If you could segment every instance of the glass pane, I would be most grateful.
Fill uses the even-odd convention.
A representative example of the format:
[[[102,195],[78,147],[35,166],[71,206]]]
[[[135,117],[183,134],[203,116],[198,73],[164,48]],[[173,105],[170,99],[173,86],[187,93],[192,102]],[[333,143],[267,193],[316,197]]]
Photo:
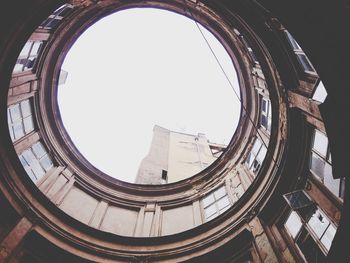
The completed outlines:
[[[294,240],[295,238],[299,232],[302,226],[302,222],[300,218],[296,212],[294,211],[292,211],[287,220],[285,224],[285,226],[289,233],[292,237]]]
[[[20,105],[21,105],[22,117],[26,117],[31,115],[31,110],[29,102],[29,100],[25,100],[21,102]]]
[[[22,165],[22,166],[26,167],[24,166],[28,166],[28,164],[22,155],[20,155],[18,156],[20,161]]]
[[[31,180],[35,182],[36,180],[37,182],[37,179],[31,168],[28,166],[24,166],[24,168],[26,172],[31,179]]]
[[[13,70],[14,73],[23,71],[23,67],[24,65],[21,61],[17,61]]]
[[[326,165],[325,169],[326,171],[324,177],[324,183],[327,188],[336,196],[339,197],[340,195],[340,179],[334,179],[332,175],[331,166],[327,164]]]
[[[248,168],[250,168],[252,164],[255,157],[251,152],[248,156],[247,161],[246,159],[246,164]]]
[[[324,102],[324,101],[327,96],[327,92],[322,82],[323,81],[320,81],[316,89],[312,98],[314,100],[321,102],[321,103]]]
[[[262,146],[260,150],[256,159],[261,163],[263,162],[261,161],[263,161],[265,157],[267,152],[267,148],[264,146]]]
[[[28,164],[31,165],[35,162],[36,158],[32,151],[30,150],[32,149],[27,149],[29,150],[25,150],[22,154],[22,155]]]
[[[252,169],[254,174],[256,175],[259,171],[260,170],[261,164],[258,160],[255,160],[253,163],[253,165],[251,169]]]
[[[62,10],[59,15],[64,17],[65,16],[69,14],[72,10],[72,9],[70,5],[65,5],[63,9]]]
[[[206,218],[210,217],[212,215],[217,212],[217,210],[215,204],[210,205],[209,207],[205,208],[205,210]]]
[[[51,169],[53,165],[51,159],[47,156],[49,155],[45,155],[40,161],[41,164],[46,172],[50,170]]]
[[[56,27],[60,22],[62,20],[58,19],[50,19],[45,26],[46,27],[50,29],[52,29],[56,28]]]
[[[208,195],[202,199],[202,203],[204,208],[213,203],[214,203],[215,199],[214,200],[213,194],[210,194]]]
[[[262,101],[262,114],[263,112],[266,116],[267,115],[268,109],[267,100],[263,98]]]
[[[302,66],[304,70],[305,71],[309,71],[313,72],[315,71],[311,63],[308,59],[305,54],[296,54],[298,59],[298,60]]]
[[[267,116],[263,115],[261,115],[261,125],[267,129],[268,129],[268,120]]]
[[[230,205],[226,206],[220,210],[220,214],[224,213],[224,212],[230,208]]]
[[[336,231],[336,229],[331,223],[321,239],[322,244],[326,247],[327,251],[330,249],[332,242],[334,238]]]
[[[7,109],[7,116],[8,124],[11,124],[12,122],[10,113],[10,109],[8,107]]]
[[[14,141],[15,140],[13,128],[14,127],[10,126],[9,129],[11,140]]]
[[[260,148],[262,144],[260,140],[258,139],[256,139],[253,146],[252,151],[254,154],[255,155],[256,155]]]
[[[33,42],[32,41],[28,41],[24,46],[21,51],[19,57],[24,58],[22,57],[27,57],[29,54],[29,52]]]
[[[40,179],[45,173],[45,172],[41,166],[40,167],[39,161],[35,159],[36,160],[32,162],[31,167],[37,179]]]
[[[24,62],[24,70],[27,70],[33,68],[35,63],[36,58],[34,57],[33,57],[26,59]]]
[[[314,138],[313,149],[315,150],[323,156],[325,157],[327,153],[328,142],[328,138],[322,133],[317,130],[315,130]]]
[[[221,199],[217,202],[219,210],[221,210],[226,207],[231,205],[230,204],[228,197],[227,196]]]
[[[40,158],[46,154],[46,152],[41,143],[39,142],[35,143],[32,147],[32,148],[34,152],[38,159],[39,158]]]
[[[33,121],[31,116],[28,117],[23,120],[25,132],[27,134],[32,131],[34,130],[34,128]]]
[[[20,119],[21,117],[19,106],[19,104],[16,104],[14,105],[9,108],[10,110],[10,111],[12,122],[16,122],[15,121]]]
[[[214,213],[214,214],[208,217],[206,217],[206,220],[209,221],[213,219],[219,215],[219,213]]]
[[[290,43],[293,48],[294,49],[301,50],[301,48],[297,42],[296,41],[287,30],[286,32],[287,36]]]
[[[35,43],[34,41],[33,47],[31,51],[30,56],[32,57],[37,55],[39,50],[42,43],[41,41],[36,41]]]
[[[330,223],[327,217],[318,209],[312,216],[309,220],[308,223],[308,224],[317,237],[320,238]]]
[[[311,164],[311,170],[322,180],[323,180],[325,173],[325,172],[329,172],[329,169],[326,169],[326,162],[316,154],[314,153],[312,153]],[[331,168],[330,171],[331,173]]]
[[[24,132],[22,124],[23,123],[19,121],[17,122],[14,124],[13,123],[13,127],[15,138],[16,140],[24,136]]]
[[[226,191],[224,186],[222,187],[221,187],[214,192],[214,195],[216,199],[217,200],[225,195],[226,195]]]

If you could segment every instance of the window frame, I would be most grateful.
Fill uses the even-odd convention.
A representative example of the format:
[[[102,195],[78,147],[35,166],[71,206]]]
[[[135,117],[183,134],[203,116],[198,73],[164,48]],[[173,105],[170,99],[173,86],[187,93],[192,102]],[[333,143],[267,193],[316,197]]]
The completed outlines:
[[[11,139],[13,143],[16,143],[29,134],[36,130],[36,127],[34,119],[34,112],[32,102],[33,101],[29,98],[30,99],[25,99],[14,104],[8,106],[7,109],[8,127]],[[18,108],[20,117],[17,119],[13,120],[13,118],[11,108],[13,108],[17,106]],[[23,134],[17,138],[14,126],[19,124],[21,125],[21,129]],[[25,116],[22,104],[27,103],[28,103],[29,113],[29,114]],[[26,126],[25,121],[26,119],[30,119],[31,125],[32,127],[28,130],[30,131],[26,131]]]
[[[223,184],[207,194],[201,198],[200,202],[202,210],[203,220],[204,222],[208,222],[227,211],[233,204],[233,203],[229,195],[225,184]],[[225,199],[225,197],[228,201],[228,205],[227,205],[222,208],[219,207],[219,201]],[[215,212],[207,217],[206,210],[208,208],[210,207],[215,207]],[[205,205],[203,200],[211,196],[214,200]],[[216,197],[215,193],[221,191],[219,190],[223,189],[225,193],[222,196]]]

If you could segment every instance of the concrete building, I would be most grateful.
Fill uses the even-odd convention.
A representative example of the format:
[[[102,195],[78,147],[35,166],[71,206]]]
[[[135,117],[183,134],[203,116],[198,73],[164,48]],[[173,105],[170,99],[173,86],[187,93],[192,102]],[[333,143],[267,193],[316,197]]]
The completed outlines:
[[[142,184],[160,184],[171,183],[186,179],[193,175],[197,174],[210,165],[218,158],[226,147],[225,145],[212,143],[211,144],[204,134],[200,133],[198,135],[194,135],[172,131],[156,125],[153,130],[153,138],[148,155],[142,160],[136,178],[135,183]]]
[[[350,232],[350,201],[348,152],[350,148],[349,111],[350,12],[347,1],[292,0],[181,1],[53,0],[4,0],[0,13],[0,262],[236,262],[346,262],[349,254]],[[166,9],[188,16],[211,30],[227,49],[237,70],[242,100],[241,118],[236,132],[220,157],[200,173],[172,184],[148,185],[126,183],[112,178],[93,167],[76,149],[65,130],[61,121],[56,98],[60,70],[65,55],[78,36],[92,24],[102,17],[118,10],[137,7],[150,7]],[[323,88],[327,94],[325,99],[319,96]]]

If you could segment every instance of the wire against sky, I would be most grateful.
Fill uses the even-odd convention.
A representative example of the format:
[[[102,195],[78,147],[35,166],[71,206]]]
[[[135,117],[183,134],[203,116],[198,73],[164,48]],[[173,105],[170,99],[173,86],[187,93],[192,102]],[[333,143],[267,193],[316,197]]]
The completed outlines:
[[[168,129],[192,134],[205,133],[209,141],[228,144],[238,124],[240,113],[240,103],[235,98],[231,87],[220,71],[210,51],[192,20],[166,10],[148,9],[128,9],[109,16],[101,20],[87,30],[77,41],[67,55],[62,68],[69,72],[66,84],[60,87],[58,96],[60,109],[64,124],[72,140],[84,156],[96,167],[109,175],[124,181],[133,182],[139,165],[148,152],[151,143],[153,126],[156,124]],[[210,32],[201,27],[202,31],[231,81],[235,90],[239,93],[237,77],[231,60],[224,48]]]

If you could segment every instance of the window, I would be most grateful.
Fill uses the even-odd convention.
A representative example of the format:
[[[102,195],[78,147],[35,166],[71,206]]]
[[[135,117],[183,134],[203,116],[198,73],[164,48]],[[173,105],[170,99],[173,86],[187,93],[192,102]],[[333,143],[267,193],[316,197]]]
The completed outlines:
[[[24,136],[34,130],[34,127],[31,107],[30,102],[29,100],[24,100],[19,103],[12,105],[8,107],[7,112],[9,130],[12,141],[16,141]]]
[[[271,128],[272,117],[271,104],[270,100],[268,98],[262,97],[261,100],[261,109],[260,122],[261,126],[265,128],[266,130],[270,132]]]
[[[168,180],[167,170],[166,172],[166,170],[162,170],[162,174],[161,181],[162,184],[167,184]]]
[[[336,228],[325,214],[320,208],[316,208],[314,212],[309,219],[305,220],[305,224],[297,212],[293,211],[291,212],[284,225],[287,231],[293,240],[294,240],[308,260],[316,256],[319,258],[323,258],[328,252],[331,246],[334,237],[336,232]],[[310,261],[313,262],[320,262],[318,261]]]
[[[257,175],[261,167],[261,165],[266,155],[267,151],[267,149],[266,147],[257,137],[252,148],[251,152],[250,152],[246,161],[246,166],[252,171],[254,175]]]
[[[329,147],[328,139],[325,134],[315,129],[313,139],[311,154],[311,158],[310,169],[313,175],[318,179],[336,196],[343,199],[345,190],[345,178],[339,179],[334,179],[332,174],[332,170],[331,155]]]
[[[308,72],[315,73],[315,70],[313,66],[303,51],[300,46],[288,31],[285,31],[287,37],[290,44],[293,49],[294,52],[299,63],[302,67],[305,72]]]
[[[20,158],[21,163],[29,176],[35,182],[41,178],[47,172],[53,167],[53,164],[47,152],[41,142],[36,142],[36,143],[19,155],[19,160]]]
[[[323,101],[324,103],[324,101],[327,96],[327,92],[324,86],[322,81],[320,81],[317,86],[314,92],[312,99],[322,103]]]
[[[201,202],[203,207],[206,221],[209,221],[226,211],[231,205],[228,195],[226,191],[225,186],[221,186],[221,187],[217,189],[203,198]]]
[[[18,58],[17,59],[13,72],[15,73],[24,71],[32,69],[35,65],[36,59],[41,50],[43,43],[42,41],[35,41],[29,40],[25,45],[22,50]]]
[[[254,62],[255,64],[259,64],[259,63],[252,49],[242,34],[237,30],[235,30],[235,33],[240,37],[241,41],[247,49],[249,53],[251,58]]]
[[[67,16],[72,10],[73,6],[69,4],[66,4],[60,7],[51,14],[40,26],[41,28],[50,29],[55,29],[65,16]]]

